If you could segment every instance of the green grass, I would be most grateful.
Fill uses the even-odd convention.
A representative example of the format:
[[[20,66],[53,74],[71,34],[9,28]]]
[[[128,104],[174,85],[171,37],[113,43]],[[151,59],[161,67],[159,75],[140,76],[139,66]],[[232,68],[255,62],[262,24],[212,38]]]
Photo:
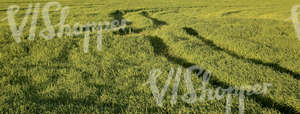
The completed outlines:
[[[90,22],[111,21],[115,19],[128,19],[132,23],[123,31],[112,31],[103,33],[103,48],[101,52],[97,51],[96,44],[96,34],[92,35],[88,54],[83,52],[83,36],[73,37],[55,38],[51,40],[45,40],[37,35],[34,41],[28,40],[29,23],[25,28],[21,43],[16,43],[11,34],[7,20],[1,22],[0,27],[0,111],[5,112],[19,111],[30,112],[54,112],[58,113],[69,112],[159,112],[178,112],[195,111],[203,113],[224,113],[226,100],[197,102],[188,104],[179,99],[176,105],[171,106],[170,102],[171,96],[171,87],[167,92],[163,107],[158,107],[154,99],[149,85],[143,86],[148,80],[149,74],[152,69],[160,69],[164,72],[158,79],[158,88],[162,88],[171,68],[186,67],[196,64],[207,70],[211,71],[213,76],[209,88],[226,87],[230,86],[236,87],[266,83],[273,83],[266,95],[246,96],[245,113],[300,113],[300,42],[296,36],[292,21],[288,20],[292,6],[300,3],[296,0],[167,0],[86,0],[83,2],[78,0],[68,1],[59,1],[64,6],[69,6],[71,10],[66,23],[73,25],[78,22],[83,24]],[[0,0],[0,19],[6,17],[6,9],[11,5],[19,5],[23,8],[27,8],[31,0]],[[233,97],[232,113],[238,113],[238,97]],[[187,91],[185,84],[181,81],[178,94],[180,98]],[[201,78],[193,77],[193,84],[197,89],[202,86]],[[59,12],[51,12],[51,20],[56,24],[59,20]],[[45,27],[41,16],[39,16],[37,32]],[[22,21],[26,9],[18,12],[17,22]],[[34,4],[40,2],[42,6],[49,1],[34,0]],[[202,94],[197,90],[198,95]]]

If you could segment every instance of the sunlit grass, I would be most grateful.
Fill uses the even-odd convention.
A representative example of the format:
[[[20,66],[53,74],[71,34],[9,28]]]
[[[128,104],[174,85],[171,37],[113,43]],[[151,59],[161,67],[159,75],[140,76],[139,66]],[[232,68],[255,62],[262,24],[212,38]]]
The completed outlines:
[[[246,97],[245,113],[295,113],[300,112],[300,87],[299,83],[300,65],[300,42],[297,38],[294,30],[292,21],[288,19],[290,15],[290,10],[293,5],[300,4],[297,0],[220,0],[137,0],[87,0],[83,2],[78,0],[70,1],[59,1],[64,6],[69,6],[71,10],[66,22],[71,25],[78,23],[98,22],[111,21],[115,19],[126,19],[132,22],[126,29],[106,32],[103,35],[103,47],[101,52],[96,49],[96,34],[91,35],[90,45],[88,54],[83,52],[83,42],[84,36],[56,38],[47,41],[37,34],[45,27],[41,15],[39,15],[35,40],[31,41],[27,39],[29,34],[30,24],[28,23],[21,37],[22,43],[16,43],[11,35],[7,20],[2,21],[0,25],[0,97],[0,112],[14,111],[35,112],[123,112],[135,111],[142,112],[148,111],[153,112],[161,111],[182,112],[220,113],[225,112],[225,99],[217,101],[196,102],[192,104],[188,104],[179,99],[176,105],[171,106],[170,102],[172,91],[171,87],[167,92],[163,107],[158,107],[151,92],[149,85],[143,86],[148,79],[151,69],[161,69],[163,73],[158,82],[158,87],[162,88],[171,68],[186,67],[192,64],[196,64],[207,70],[211,71],[214,78],[210,84],[211,89],[223,85],[219,83],[224,83],[228,86],[236,87],[266,83],[273,83],[266,95],[252,96]],[[27,8],[31,2],[27,0],[20,1],[2,0],[0,7],[0,19],[6,18],[6,9],[11,5],[18,5],[22,8]],[[59,22],[59,12],[52,11],[51,20],[54,24]],[[194,76],[192,80],[195,88],[200,88],[202,84],[201,79]],[[184,83],[180,83],[178,94],[180,98],[187,91]],[[234,96],[233,101],[232,112],[238,113],[238,98]],[[26,10],[19,11],[16,20],[20,23]],[[41,3],[41,7],[49,1],[37,1],[33,3]],[[202,94],[198,90],[196,94]]]

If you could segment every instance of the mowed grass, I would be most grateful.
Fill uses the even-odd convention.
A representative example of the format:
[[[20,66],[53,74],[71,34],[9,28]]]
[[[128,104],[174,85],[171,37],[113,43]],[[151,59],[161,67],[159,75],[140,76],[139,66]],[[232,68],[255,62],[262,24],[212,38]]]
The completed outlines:
[[[15,111],[36,113],[53,112],[59,113],[70,112],[178,112],[225,113],[226,100],[205,101],[189,104],[182,101],[180,97],[188,91],[182,80],[179,87],[177,104],[172,106],[170,102],[172,91],[172,83],[166,94],[163,107],[157,106],[149,85],[144,85],[148,80],[149,74],[152,69],[160,69],[164,72],[157,80],[159,89],[163,88],[169,72],[171,68],[185,68],[195,64],[212,72],[212,78],[208,88],[227,87],[238,87],[246,85],[269,83],[273,85],[268,90],[267,94],[261,95],[246,96],[245,103],[245,113],[300,113],[300,42],[296,36],[292,21],[289,19],[292,6],[300,3],[296,0],[167,0],[87,0],[83,1],[75,0],[71,1],[61,0],[57,2],[72,9],[65,23],[72,25],[78,22],[84,24],[90,22],[111,21],[115,19],[126,19],[132,22],[122,31],[110,31],[103,34],[103,47],[101,52],[96,49],[96,35],[92,34],[88,53],[83,53],[83,40],[84,36],[56,38],[49,40],[43,40],[38,34],[45,26],[41,16],[38,18],[37,36],[33,41],[28,40],[30,24],[25,27],[21,43],[16,43],[11,34],[7,20],[1,21],[0,28],[0,112],[11,112]],[[27,8],[29,3],[41,3],[41,6],[50,1],[8,0],[0,0],[0,19],[5,18],[8,5],[18,5],[22,8]],[[192,80],[195,88],[201,88],[203,79],[193,76]],[[51,20],[54,24],[59,22],[59,11],[51,11]],[[233,97],[232,112],[238,114],[238,97]],[[19,24],[23,18],[26,9],[18,11],[17,20]],[[202,91],[197,91],[199,97]]]

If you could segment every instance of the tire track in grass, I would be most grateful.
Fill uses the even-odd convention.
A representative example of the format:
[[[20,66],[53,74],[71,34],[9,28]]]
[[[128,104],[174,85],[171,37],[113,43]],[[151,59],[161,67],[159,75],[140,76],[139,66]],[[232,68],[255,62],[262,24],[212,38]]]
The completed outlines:
[[[245,61],[250,63],[254,63],[258,65],[263,65],[263,66],[271,68],[277,72],[286,73],[290,75],[296,79],[299,80],[299,74],[294,73],[294,72],[282,67],[277,64],[271,63],[266,63],[260,60],[250,58],[246,58],[235,53],[229,50],[227,50],[218,46],[212,41],[205,38],[199,35],[197,31],[193,29],[188,27],[184,27],[183,30],[185,30],[187,34],[196,37],[201,40],[208,45],[218,51],[222,51],[235,58],[244,60]],[[288,114],[295,113],[300,113],[294,108],[286,104],[276,102],[270,98],[264,96],[258,95],[252,95],[247,97],[250,98],[254,100],[258,103],[261,104],[262,107],[271,108],[275,109],[283,113],[290,113]],[[211,84],[216,87],[220,87],[218,86],[225,87],[230,87],[230,85],[228,83],[220,81],[212,76]]]
[[[74,47],[79,47],[78,43],[77,45],[78,41],[79,40],[71,40],[70,42],[66,42],[64,45],[64,46],[58,56],[58,57],[55,58],[51,61],[56,62],[64,63],[67,62],[69,58],[69,56],[71,52]]]
[[[168,25],[168,23],[164,21],[159,20],[150,16],[149,16],[148,12],[144,11],[143,11],[139,14],[151,20],[153,24],[153,26],[142,28],[137,28],[127,27],[116,32],[112,32],[114,33],[112,34],[125,35],[132,33],[138,33],[142,32],[148,28],[156,29],[162,26],[167,25]],[[120,20],[124,19],[123,16],[125,14],[121,13],[119,12],[121,11],[116,11],[116,12],[112,14],[114,14],[114,18],[118,20]],[[139,11],[138,9],[137,11]],[[130,24],[132,24],[131,22]]]
[[[56,72],[50,75],[49,74],[49,78],[46,82],[38,83],[36,86],[33,82],[35,81],[29,76],[24,76],[20,73],[18,73],[9,79],[9,83],[14,84],[14,85],[19,84],[23,86],[22,89],[23,94],[24,92],[24,97],[25,101],[29,104],[33,103],[42,106],[47,107],[47,109],[49,109],[53,110],[59,106],[64,106],[64,107],[70,104],[72,104],[75,109],[72,110],[75,112],[79,112],[83,110],[77,106],[97,107],[101,107],[102,109],[100,110],[109,110],[116,113],[128,108],[128,104],[126,103],[121,104],[115,103],[107,103],[101,102],[100,105],[97,101],[97,96],[89,95],[85,97],[81,98],[73,98],[71,94],[63,90],[63,89],[59,91],[58,90],[57,97],[50,97],[44,96],[39,94],[40,91],[46,89],[47,86],[55,83],[63,76]],[[94,87],[97,88],[96,95],[101,96],[103,91],[108,89],[107,88],[113,89],[112,88],[114,87],[110,85],[102,85],[95,83],[93,83],[89,82],[89,78],[93,75],[92,74],[79,68],[77,68],[71,64],[59,64],[43,63],[39,62],[41,63],[33,64],[10,64],[6,66],[14,67],[18,66],[19,67],[30,69],[40,67],[38,68],[48,69],[52,69],[55,71],[59,69],[73,69],[80,72],[83,80],[85,81],[86,86],[90,87]],[[48,110],[42,110],[38,108],[40,107],[34,107],[36,108],[29,111],[30,112],[38,112],[40,113],[46,111]],[[19,98],[11,97],[5,102],[12,103],[16,103],[15,101]],[[15,108],[17,107],[13,107],[11,108]],[[2,64],[1,62],[0,65]]]

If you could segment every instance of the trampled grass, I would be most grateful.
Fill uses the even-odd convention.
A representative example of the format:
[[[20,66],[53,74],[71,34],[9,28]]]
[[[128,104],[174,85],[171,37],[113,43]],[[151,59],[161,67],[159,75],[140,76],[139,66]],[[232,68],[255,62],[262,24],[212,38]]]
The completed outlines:
[[[171,68],[186,68],[197,64],[213,74],[208,87],[214,89],[220,87],[224,88],[269,83],[273,84],[268,89],[267,94],[246,96],[245,103],[245,113],[300,113],[300,42],[297,38],[291,16],[291,8],[295,5],[300,4],[297,0],[158,0],[87,0],[83,1],[77,0],[58,0],[61,5],[70,7],[70,11],[65,23],[72,25],[76,23],[101,22],[126,19],[131,21],[125,29],[103,32],[102,51],[97,51],[96,34],[91,34],[89,49],[88,53],[84,53],[83,49],[84,35],[76,36],[65,36],[61,38],[56,37],[51,40],[46,40],[37,34],[45,27],[42,15],[38,16],[36,37],[32,41],[28,39],[31,19],[31,15],[22,35],[20,44],[15,42],[7,20],[1,21],[0,28],[0,112],[12,112],[16,111],[37,113],[52,112],[60,113],[67,112],[189,112],[212,113],[225,113],[226,99],[216,100],[197,101],[193,103],[186,103],[180,98],[188,91],[183,80],[179,83],[178,98],[176,105],[171,105],[170,101],[172,96],[172,83],[166,94],[162,107],[158,106],[154,98],[149,84],[145,85],[149,78],[149,74],[152,69],[160,69],[163,73],[157,80],[158,88],[163,88],[169,72]],[[44,0],[0,0],[0,19],[7,17],[7,8],[12,5],[17,5],[21,7],[15,18],[19,26],[30,3],[41,3],[41,8],[50,1]],[[60,11],[55,11],[53,7],[50,12],[51,21],[53,25],[58,23],[60,18]],[[239,97],[232,97],[231,113],[239,113]],[[193,75],[192,80],[194,88],[201,88],[203,79]],[[197,95],[201,95],[201,91],[196,91]]]

